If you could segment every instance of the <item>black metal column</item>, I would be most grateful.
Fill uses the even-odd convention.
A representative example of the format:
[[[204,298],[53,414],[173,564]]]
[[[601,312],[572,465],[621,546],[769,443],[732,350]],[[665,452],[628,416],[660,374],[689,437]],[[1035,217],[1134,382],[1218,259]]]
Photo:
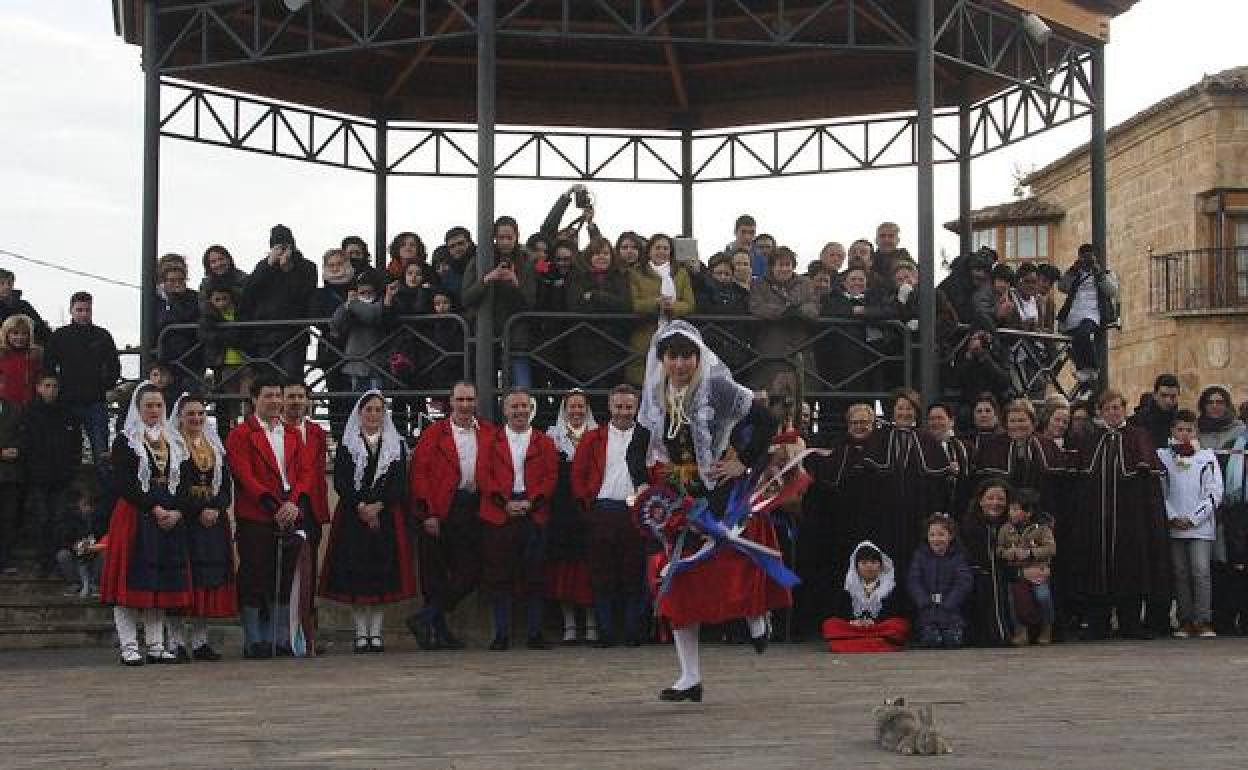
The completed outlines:
[[[494,268],[493,237],[495,178],[496,66],[496,0],[479,0],[477,16],[478,43],[477,112],[478,125],[477,196],[477,270],[481,279]],[[487,300],[477,308],[475,370],[479,410],[484,416],[495,415],[495,377],[493,308]]]
[[[140,292],[140,339],[142,372],[146,372],[155,350],[156,336],[156,268],[158,253],[160,103],[158,16],[156,0],[144,0],[144,18],[142,56],[144,75],[143,156],[143,175]]]
[[[970,215],[972,208],[972,146],[971,105],[966,80],[959,87],[959,147],[958,151],[959,177],[959,229],[960,235],[959,254],[969,254],[973,248],[974,236]]]
[[[694,198],[693,191],[694,185],[693,154],[693,139],[691,130],[687,129],[681,131],[681,193],[682,233],[683,237],[693,237],[693,223],[694,213],[693,208]]]
[[[1101,267],[1108,268],[1107,239],[1107,184],[1105,86],[1105,44],[1097,44],[1092,51],[1092,85],[1093,91],[1092,134],[1090,146],[1091,218],[1092,242],[1100,256]],[[1108,332],[1102,332],[1098,337],[1098,356],[1101,384],[1108,384],[1110,380],[1108,345]]]
[[[917,0],[916,31],[916,129],[918,181],[917,198],[917,242],[920,280],[919,355],[920,386],[925,403],[931,403],[939,394],[938,365],[935,331],[936,320],[935,307],[934,159],[933,154],[934,58],[933,47],[934,25],[934,0]]]
[[[388,252],[387,227],[388,201],[388,119],[380,113],[376,116],[375,129],[376,133],[375,144],[375,205],[374,258],[376,266],[380,271],[386,268]]]

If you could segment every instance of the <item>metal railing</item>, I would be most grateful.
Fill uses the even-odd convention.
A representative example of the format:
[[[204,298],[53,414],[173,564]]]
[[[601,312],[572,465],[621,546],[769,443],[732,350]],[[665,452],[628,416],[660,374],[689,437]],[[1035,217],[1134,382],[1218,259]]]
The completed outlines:
[[[1198,249],[1151,255],[1150,263],[1150,312],[1156,315],[1243,310],[1248,310],[1248,247]]]
[[[472,379],[472,339],[468,322],[457,314],[402,316],[397,324],[386,329],[384,335],[365,351],[349,356],[345,345],[328,332],[329,318],[223,322],[214,327],[226,334],[241,336],[237,343],[225,346],[242,352],[245,366],[236,368],[204,366],[203,359],[205,347],[197,324],[170,324],[161,330],[157,340],[157,350],[163,350],[180,335],[196,334],[195,341],[173,358],[162,359],[188,389],[196,389],[218,402],[242,401],[248,398],[241,386],[245,377],[265,372],[287,375],[284,357],[298,353],[300,372],[318,403],[353,397],[353,391],[336,388],[346,376],[344,369],[348,364],[364,364],[368,376],[378,379],[387,394],[407,400],[448,395],[450,386],[459,379]],[[265,343],[263,353],[247,340],[248,334],[285,330],[286,334]],[[391,368],[391,352],[406,351],[411,368],[401,373]],[[215,370],[207,377],[206,369]]]
[[[195,324],[175,324],[162,329],[157,342],[163,348],[182,334],[196,339],[175,357],[165,360],[188,389],[197,389],[227,408],[247,399],[243,379],[265,371],[285,374],[285,358],[300,360],[300,372],[311,388],[316,417],[332,419],[356,395],[342,369],[352,363],[361,363],[389,395],[409,404],[447,396],[454,380],[473,380],[474,346],[471,324],[459,315],[404,316],[367,350],[348,356],[345,343],[328,334],[328,318],[219,323],[221,332],[244,336],[230,347],[244,351],[244,368],[203,367],[204,344]],[[831,318],[774,321],[746,315],[696,315],[688,317],[741,383],[765,388],[777,373],[786,376],[794,394],[808,401],[816,413],[834,421],[849,401],[885,400],[894,388],[917,386],[918,335],[901,322]],[[633,334],[654,319],[628,313],[521,312],[510,316],[499,339],[498,382],[511,384],[515,362],[524,362],[544,418],[559,396],[575,387],[602,401],[610,388],[622,382],[635,381],[644,369],[645,347],[634,347]],[[1071,341],[1066,335],[1001,329],[997,335],[1004,348],[1000,359],[1009,371],[1015,393],[1039,399],[1051,391],[1070,395],[1061,375],[1070,363]],[[393,368],[390,353],[397,350],[409,355],[411,367],[400,374]],[[261,353],[247,344],[247,336],[267,332],[269,338]],[[963,343],[960,338],[946,352],[944,374]],[[787,324],[790,334],[773,336],[778,324]],[[941,388],[948,397],[961,396],[956,390]]]

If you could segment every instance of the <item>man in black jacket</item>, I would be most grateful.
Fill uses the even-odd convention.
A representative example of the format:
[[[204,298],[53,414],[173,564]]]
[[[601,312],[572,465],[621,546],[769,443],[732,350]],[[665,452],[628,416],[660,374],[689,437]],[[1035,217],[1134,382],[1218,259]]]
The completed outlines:
[[[35,342],[45,344],[51,332],[48,326],[35,309],[29,302],[23,299],[21,291],[13,288],[15,283],[15,274],[9,270],[0,268],[0,324],[11,315],[25,315],[31,319],[34,327]]]
[[[26,500],[27,520],[37,534],[39,567],[45,576],[53,574],[57,547],[56,534],[60,527],[56,519],[66,505],[67,495],[81,460],[82,433],[78,419],[59,402],[59,380],[53,372],[39,374],[36,385],[36,396],[25,413],[20,452],[25,461]]]
[[[99,470],[101,459],[107,457],[109,450],[108,412],[106,405],[106,392],[117,384],[120,377],[120,363],[114,339],[107,330],[92,323],[93,296],[83,290],[72,295],[70,306],[71,323],[58,329],[52,334],[45,352],[44,367],[58,374],[61,382],[60,401],[75,415],[86,432],[91,448],[93,462]]]
[[[294,237],[289,228],[280,224],[272,227],[270,239],[270,254],[260,261],[245,283],[242,300],[243,320],[268,321],[302,319],[308,317],[310,302],[317,286],[318,277],[317,268],[296,249]],[[307,354],[307,334],[298,326],[285,325],[253,332],[249,353],[255,357],[271,359],[271,364],[281,377],[303,381],[303,367]]]

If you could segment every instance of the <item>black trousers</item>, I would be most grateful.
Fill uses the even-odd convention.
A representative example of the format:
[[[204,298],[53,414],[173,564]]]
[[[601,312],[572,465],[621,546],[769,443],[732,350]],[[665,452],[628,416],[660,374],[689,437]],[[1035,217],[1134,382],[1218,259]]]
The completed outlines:
[[[431,536],[421,526],[416,537],[422,590],[426,606],[433,607],[445,612],[452,612],[460,602],[478,588],[481,580],[481,548],[482,526],[478,513],[478,496],[462,492],[456,495],[447,518],[441,522],[438,537]]]
[[[1098,369],[1097,353],[1095,337],[1100,331],[1100,325],[1091,320],[1084,320],[1076,327],[1069,331],[1072,341],[1072,356],[1076,370],[1091,369]]]

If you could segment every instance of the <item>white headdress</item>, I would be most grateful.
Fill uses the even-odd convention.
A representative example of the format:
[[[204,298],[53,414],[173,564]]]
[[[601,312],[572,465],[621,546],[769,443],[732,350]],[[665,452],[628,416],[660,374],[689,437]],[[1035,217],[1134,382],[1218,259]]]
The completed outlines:
[[[150,381],[144,380],[134,389],[122,432],[129,446],[138,459],[137,477],[141,490],[146,493],[150,490],[152,470],[148,455],[145,438],[150,434],[155,438],[164,437],[170,448],[167,472],[167,489],[176,490],[179,481],[180,467],[175,457],[169,429],[164,419],[150,431],[140,416],[139,401],[141,394],[147,391],[160,392]]]
[[[651,436],[648,457],[650,462],[669,462],[665,441],[668,413],[669,385],[656,349],[664,339],[678,335],[688,338],[699,350],[698,369],[684,393],[672,393],[672,402],[679,407],[674,421],[689,421],[699,474],[708,489],[716,486],[710,475],[710,469],[728,447],[733,427],[750,412],[754,392],[734,382],[728,368],[704,342],[698,330],[686,321],[672,320],[661,325],[652,339],[647,356],[646,375],[637,422],[649,430]]]
[[[384,409],[378,451],[378,459],[375,473],[382,473],[392,462],[403,457],[403,444],[381,390],[371,389],[363,394],[354,406],[344,429],[341,447],[350,452],[354,465],[354,488],[361,491],[368,462],[368,448],[363,435],[360,417],[360,410],[365,401],[374,396],[381,398]]]
[[[567,401],[574,395],[578,395],[586,400],[587,409],[586,418],[579,437],[583,436],[585,431],[593,430],[598,426],[592,411],[588,409],[588,399],[582,390],[576,389],[563,396],[555,424],[547,430],[547,434],[555,443],[557,450],[561,452],[568,461],[574,459],[576,447],[569,435],[572,431],[567,412]]]
[[[882,550],[869,541],[863,541],[856,546],[851,556],[843,588],[849,593],[852,603],[852,610],[854,617],[869,615],[874,618],[879,618],[883,602],[895,589],[895,573],[893,560]],[[877,586],[868,598],[866,594],[865,585],[857,570],[858,553],[868,546],[880,553],[882,566]]]
[[[191,454],[189,445],[180,428],[180,409],[183,402],[191,394],[183,393],[175,402],[166,422],[165,434],[170,444],[170,465],[176,462],[179,469],[181,465]],[[223,478],[226,451],[220,440],[216,417],[206,417],[203,432],[203,438],[214,453],[215,458],[211,488],[213,496],[219,492]],[[172,483],[170,488],[176,488],[176,483]]]

